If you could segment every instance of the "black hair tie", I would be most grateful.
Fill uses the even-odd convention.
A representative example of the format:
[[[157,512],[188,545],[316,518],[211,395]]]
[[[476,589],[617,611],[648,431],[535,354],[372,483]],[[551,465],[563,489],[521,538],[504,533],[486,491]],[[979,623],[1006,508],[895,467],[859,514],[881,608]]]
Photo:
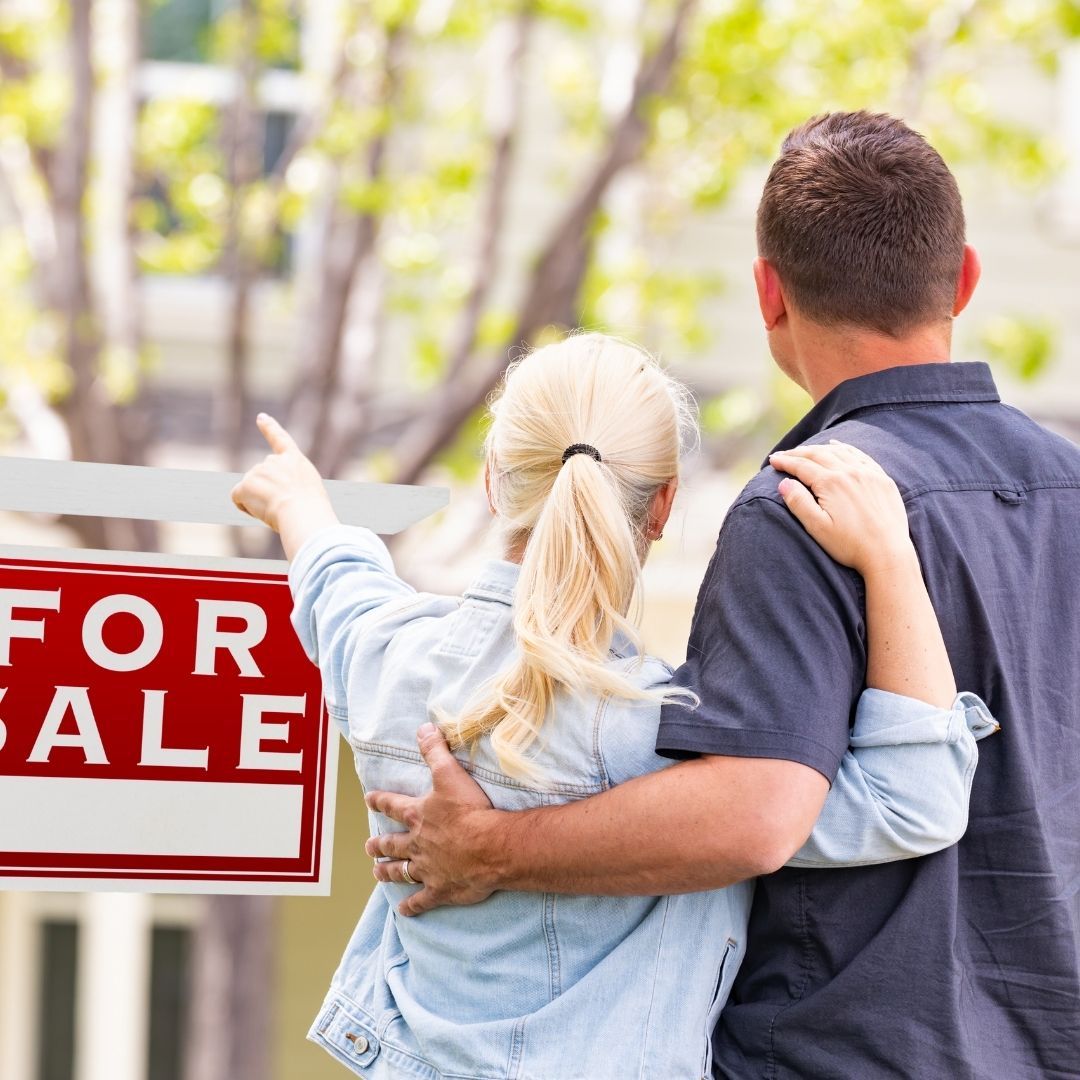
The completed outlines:
[[[597,462],[602,462],[602,458],[598,450],[590,444],[580,443],[576,443],[567,447],[562,456],[562,463],[564,464],[573,456],[579,454],[586,454],[591,457]]]

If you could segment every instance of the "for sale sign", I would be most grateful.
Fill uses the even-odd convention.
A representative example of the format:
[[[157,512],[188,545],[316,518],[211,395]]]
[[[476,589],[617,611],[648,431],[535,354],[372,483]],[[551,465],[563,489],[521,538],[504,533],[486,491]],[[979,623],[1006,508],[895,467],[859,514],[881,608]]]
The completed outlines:
[[[292,603],[285,563],[253,560],[0,547],[0,888],[321,894],[329,892],[338,735],[325,714],[318,669],[306,658],[290,622]],[[236,475],[0,459],[0,505],[12,509],[251,525],[228,501]],[[446,503],[446,492],[433,489],[330,483],[328,489],[341,520],[392,533]]]
[[[137,557],[78,552],[61,559],[41,559],[0,549],[0,879],[0,884],[86,888],[90,877],[101,887],[138,885],[156,890],[315,892],[328,881],[337,741],[325,718],[318,670],[306,658],[290,624],[291,596],[284,573],[255,572],[244,564],[158,558],[158,566]]]

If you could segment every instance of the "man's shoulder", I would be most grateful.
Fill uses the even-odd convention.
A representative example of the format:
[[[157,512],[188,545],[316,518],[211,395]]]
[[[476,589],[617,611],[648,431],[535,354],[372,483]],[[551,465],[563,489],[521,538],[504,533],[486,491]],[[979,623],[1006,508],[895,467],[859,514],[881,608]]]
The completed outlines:
[[[771,516],[771,512],[768,508],[769,503],[778,509],[787,509],[777,487],[783,476],[766,463],[745,485],[729,508],[729,517],[741,508],[750,508],[765,515]]]
[[[706,584],[724,569],[729,577],[720,592],[744,596],[751,596],[751,579],[780,590],[801,583],[807,570],[813,565],[823,577],[835,581],[846,578],[849,584],[858,577],[855,572],[833,561],[813,539],[788,508],[778,490],[783,475],[767,464],[748,481],[728,510],[722,523]],[[742,585],[731,590],[725,587],[733,580]]]

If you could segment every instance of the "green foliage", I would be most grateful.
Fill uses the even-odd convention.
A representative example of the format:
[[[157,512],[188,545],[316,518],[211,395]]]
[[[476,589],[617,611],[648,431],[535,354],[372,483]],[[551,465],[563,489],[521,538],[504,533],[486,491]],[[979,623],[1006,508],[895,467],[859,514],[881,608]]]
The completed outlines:
[[[580,32],[586,32],[595,28],[599,21],[595,4],[576,2],[572,0],[536,0],[536,11],[539,16]]]
[[[459,482],[469,482],[475,479],[482,466],[483,461],[481,449],[486,432],[487,414],[485,409],[477,409],[460,429],[452,446],[440,456],[440,463],[450,474],[453,479]]]
[[[6,227],[0,230],[0,390],[24,380],[33,383],[46,398],[55,401],[62,397],[70,387],[70,373],[58,354],[58,320],[38,310],[28,286],[31,269],[31,260],[22,237],[15,228]]]
[[[764,166],[789,128],[817,111],[864,107],[909,112],[952,162],[1028,187],[1044,183],[1061,163],[1053,140],[1001,108],[987,82],[986,69],[1000,57],[1052,71],[1064,41],[1080,36],[1080,3],[1074,0],[983,0],[957,21],[960,6],[938,0],[805,0],[768,4],[756,0],[700,0],[670,87],[646,103],[647,133],[638,200],[629,210],[610,199],[586,230],[593,250],[578,301],[579,320],[637,338],[662,355],[686,358],[713,344],[704,313],[724,284],[715,273],[656,254],[727,200],[748,171]],[[181,85],[175,94],[142,99],[135,131],[138,193],[131,222],[142,272],[190,275],[219,271],[231,214],[238,211],[242,246],[266,275],[282,273],[289,234],[333,198],[340,214],[372,218],[389,287],[388,310],[412,345],[406,362],[386,366],[411,389],[439,387],[471,292],[494,156],[490,125],[492,47],[516,20],[524,0],[459,0],[443,6],[411,0],[374,0],[346,7],[339,43],[346,67],[307,144],[279,176],[273,158],[281,141],[267,140],[266,174],[240,191],[230,191],[226,108]],[[497,244],[501,259],[479,320],[474,351],[497,354],[512,343],[517,295],[547,228],[603,149],[619,108],[611,96],[613,43],[625,59],[650,52],[671,15],[674,0],[643,0],[639,26],[612,28],[603,6],[589,0],[530,0],[532,42],[518,74],[527,80],[526,128],[516,134],[518,170]],[[248,23],[237,4],[205,0],[147,0],[142,9],[145,57],[235,67],[253,53],[260,87],[268,74],[280,82],[301,60],[300,5],[294,0],[254,0]],[[57,0],[0,5],[0,143],[24,147],[37,169],[56,147],[72,100],[65,58],[66,5]],[[30,247],[16,232],[0,234],[0,372],[31,372],[52,396],[62,392],[66,377],[56,354],[55,315],[37,310]],[[785,423],[806,402],[783,389],[744,390],[707,403],[702,418],[717,438],[752,438]],[[1027,378],[1044,370],[1056,346],[1052,327],[1018,317],[994,321],[980,334],[980,349]],[[106,343],[100,366],[114,397],[127,400],[136,392],[144,361]],[[476,424],[471,423],[446,459],[456,471],[475,467]],[[331,71],[304,72],[296,93],[317,95]]]
[[[581,301],[581,323],[588,326],[603,326],[634,337],[641,337],[643,332],[650,339],[669,343],[682,356],[703,351],[712,341],[703,316],[706,301],[722,292],[723,282],[719,276],[711,272],[674,269],[652,265],[643,249],[635,249],[616,261],[593,261],[584,284]]]
[[[985,355],[1024,382],[1033,380],[1043,373],[1052,361],[1057,343],[1057,328],[1045,319],[1013,315],[995,317],[982,327],[978,337],[978,344]]]
[[[256,0],[254,7],[254,32],[252,46],[255,57],[266,67],[294,68],[299,66],[299,25],[292,0]],[[207,19],[208,59],[219,63],[234,64],[249,45],[243,17],[238,7],[223,12],[216,20]]]
[[[805,413],[810,404],[807,394],[777,371],[773,371],[763,385],[739,387],[709,399],[701,405],[700,419],[703,436],[740,438],[762,434],[777,435],[792,428]]]
[[[214,106],[197,100],[180,98],[152,100],[141,111],[136,136],[137,161],[142,194],[134,209],[134,223],[137,229],[136,250],[142,266],[146,271],[173,274],[201,274],[213,267],[219,258],[230,194],[224,178],[224,162],[219,144],[220,114]]]
[[[763,413],[762,395],[752,387],[741,387],[709,399],[701,404],[699,418],[703,436],[730,435],[743,435],[753,430],[760,424]]]

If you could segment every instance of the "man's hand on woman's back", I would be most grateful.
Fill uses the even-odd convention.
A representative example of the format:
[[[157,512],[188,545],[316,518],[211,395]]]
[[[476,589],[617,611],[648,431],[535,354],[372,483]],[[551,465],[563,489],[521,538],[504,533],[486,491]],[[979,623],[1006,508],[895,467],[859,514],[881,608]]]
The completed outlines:
[[[417,915],[441,906],[474,904],[486,899],[494,890],[492,868],[499,854],[485,837],[490,836],[492,824],[503,814],[493,809],[486,795],[451,753],[445,740],[434,724],[424,724],[417,733],[420,750],[432,774],[432,791],[416,798],[390,792],[372,791],[365,796],[368,808],[403,825],[407,831],[386,833],[371,838],[365,847],[368,855],[389,861],[375,862],[374,875],[381,882],[407,883],[405,873],[422,887],[398,904],[401,915]]]

